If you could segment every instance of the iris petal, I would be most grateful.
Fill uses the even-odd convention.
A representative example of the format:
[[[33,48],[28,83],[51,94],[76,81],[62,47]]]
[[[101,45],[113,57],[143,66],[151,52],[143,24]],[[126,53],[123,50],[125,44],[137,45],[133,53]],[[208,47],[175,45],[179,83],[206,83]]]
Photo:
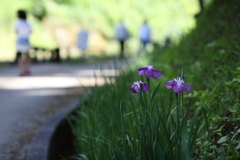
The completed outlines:
[[[139,93],[140,92],[136,84],[134,87],[134,90],[137,92],[135,93]]]
[[[146,69],[147,71],[147,67],[142,67],[137,70],[139,71],[137,71],[139,76],[141,76],[145,71]]]
[[[132,93],[135,93],[135,89],[134,91],[133,86],[132,86],[129,88]]]
[[[152,69],[148,69],[145,71],[145,75],[147,79],[148,78],[152,77],[153,73],[153,70]]]
[[[189,85],[185,83],[186,90],[188,93],[192,91],[192,86]]]
[[[152,70],[153,72],[152,76],[154,79],[158,79],[160,77],[161,73],[161,71],[159,70],[154,69]]]
[[[141,86],[141,90],[145,92],[149,89],[149,85],[145,83],[141,83],[140,86]]]
[[[186,87],[185,87],[184,83],[176,83],[175,86],[174,84],[172,88],[175,93],[180,93],[184,91]]]
[[[151,65],[147,64],[146,67],[143,67],[139,68],[137,72],[140,77],[143,73],[146,77],[147,78],[154,77],[152,78],[157,79],[161,76],[162,72],[159,70],[153,69],[153,65]]]
[[[137,85],[133,85],[130,87],[130,91],[133,93],[139,93],[139,91],[137,87]]]
[[[167,89],[171,89],[172,87],[176,82],[174,81],[168,81],[170,82],[166,82],[165,85]]]

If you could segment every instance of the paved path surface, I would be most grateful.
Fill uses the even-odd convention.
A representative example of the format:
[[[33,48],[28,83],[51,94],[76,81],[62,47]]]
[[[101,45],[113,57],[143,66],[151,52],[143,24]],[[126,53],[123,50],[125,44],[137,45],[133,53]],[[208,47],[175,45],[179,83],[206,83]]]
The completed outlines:
[[[96,81],[93,75],[101,75],[100,71],[95,69],[99,68],[100,64],[87,65],[79,64],[34,64],[31,68],[33,75],[26,77],[18,77],[18,70],[17,66],[11,66],[0,69],[0,144],[0,160],[25,160],[29,147],[29,143],[39,127],[60,108],[65,106],[71,102],[74,99],[84,92],[83,88],[80,86],[90,86],[94,85]],[[103,67],[102,74],[109,76],[113,76],[117,73],[113,69],[114,63],[109,61],[100,65]],[[117,63],[119,68],[127,61],[123,60]],[[104,81],[99,78],[97,83],[102,84]]]

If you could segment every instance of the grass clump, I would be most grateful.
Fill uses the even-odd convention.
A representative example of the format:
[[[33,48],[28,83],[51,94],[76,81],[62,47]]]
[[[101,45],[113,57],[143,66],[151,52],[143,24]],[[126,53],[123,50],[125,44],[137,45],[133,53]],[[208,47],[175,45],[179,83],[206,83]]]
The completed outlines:
[[[148,79],[137,77],[148,83],[149,87],[149,91],[145,92],[140,91],[137,95],[128,92],[130,91],[122,86],[131,86],[128,80],[130,76],[136,78],[131,72],[122,72],[115,82],[111,81],[100,87],[96,86],[93,88],[91,92],[82,102],[76,116],[70,117],[77,123],[74,125],[72,124],[74,134],[78,136],[76,140],[76,145],[86,159],[153,159],[189,159],[193,157],[192,152],[196,139],[206,126],[207,119],[199,119],[198,115],[202,112],[205,116],[205,109],[199,106],[190,121],[189,116],[190,101],[184,99],[184,93],[177,94],[173,104],[166,105],[161,92],[159,92],[160,88],[159,80]]]
[[[145,59],[144,60],[124,71],[116,79],[110,78],[111,81],[100,87],[96,86],[87,94],[81,99],[81,103],[76,115],[71,117],[76,123],[71,126],[76,137],[76,146],[80,152],[78,156],[84,159],[177,159],[240,159],[240,145],[239,140],[240,128],[239,124],[240,110],[239,100],[240,94],[240,63],[239,59],[240,47],[240,38],[237,36],[240,28],[240,15],[239,10],[240,2],[236,0],[228,1],[219,1],[215,0],[205,11],[197,21],[197,26],[187,35],[182,37],[181,41],[177,44],[173,44],[168,48],[155,48],[154,52],[147,57],[137,57]],[[154,65],[154,68],[160,69],[163,73],[159,80],[151,80],[149,92],[141,92],[137,96],[130,93],[128,89],[134,81],[139,80],[150,82],[143,77],[141,79],[136,73],[137,68],[143,66],[146,61]],[[185,71],[184,81],[193,86],[193,91],[189,94],[185,94],[181,93],[176,95],[170,90],[165,90],[165,82],[171,80],[178,75],[184,77],[180,74],[183,67]]]

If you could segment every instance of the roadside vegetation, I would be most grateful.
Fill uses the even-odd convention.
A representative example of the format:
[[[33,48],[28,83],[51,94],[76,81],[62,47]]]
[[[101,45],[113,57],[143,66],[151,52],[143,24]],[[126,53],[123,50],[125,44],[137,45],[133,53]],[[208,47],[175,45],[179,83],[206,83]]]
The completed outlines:
[[[71,157],[70,159],[114,159],[122,160],[137,159],[158,159],[175,160],[192,159],[213,160],[240,159],[240,58],[240,40],[239,36],[240,20],[240,4],[239,0],[223,1],[214,0],[197,20],[197,25],[190,33],[183,35],[178,43],[174,43],[166,48],[160,46],[156,46],[152,53],[137,56],[124,70],[120,71],[120,75],[115,78],[108,78],[103,75],[101,76],[106,79],[106,84],[102,86],[96,86],[92,88],[81,98],[79,107],[75,114],[69,118],[75,138],[75,144],[78,154]],[[193,86],[191,91],[185,84],[185,91],[178,93],[171,89],[166,89],[166,82],[171,81],[178,76],[182,78],[186,84]],[[154,69],[161,70],[162,73],[160,77],[156,79],[152,77],[146,78],[144,74],[140,76],[136,73],[138,69],[145,66],[147,64],[152,64]],[[137,81],[143,81],[138,85],[139,93],[128,89]]]

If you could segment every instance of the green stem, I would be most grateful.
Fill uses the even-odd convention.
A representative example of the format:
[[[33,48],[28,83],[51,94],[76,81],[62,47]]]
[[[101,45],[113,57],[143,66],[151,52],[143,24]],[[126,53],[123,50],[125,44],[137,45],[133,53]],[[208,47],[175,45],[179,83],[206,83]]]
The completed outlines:
[[[184,102],[183,95],[183,91],[182,94],[182,98],[181,96],[182,100],[182,112],[184,109]]]
[[[179,113],[179,109],[180,105],[179,107],[180,104],[179,99],[180,101],[179,96],[180,95],[176,94],[176,104],[177,118],[177,129],[178,143],[177,141],[178,147],[178,151],[177,149],[178,153],[178,156],[180,159],[181,155],[180,149],[181,147],[181,135],[180,120]]]
[[[121,126],[122,132],[121,130],[122,136],[122,143],[123,144],[124,134],[123,131],[124,130],[123,123],[123,119],[122,106],[120,101],[120,114],[121,122]],[[123,149],[123,145],[122,144],[122,150]]]
[[[148,83],[150,89],[150,84],[151,86],[150,82],[150,78],[146,78],[147,79],[147,83]]]
[[[179,119],[179,97],[177,93],[176,95],[176,104],[177,118],[177,124],[178,130],[180,126]]]

